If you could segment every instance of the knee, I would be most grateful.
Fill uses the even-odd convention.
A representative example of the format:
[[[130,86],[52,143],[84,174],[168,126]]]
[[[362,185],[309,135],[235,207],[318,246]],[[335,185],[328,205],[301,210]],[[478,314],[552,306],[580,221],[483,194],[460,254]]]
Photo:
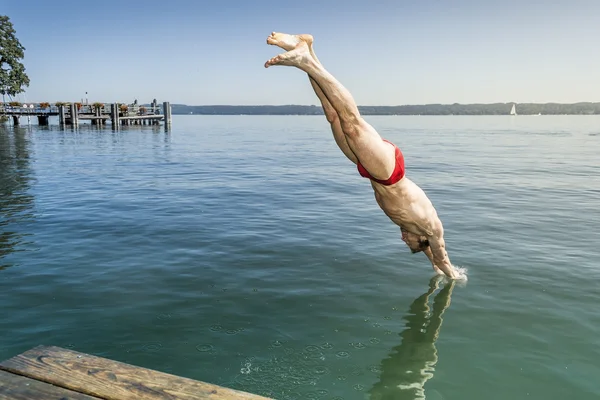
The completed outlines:
[[[325,111],[325,115],[327,120],[330,124],[334,124],[338,122],[339,122],[339,117],[336,111],[332,109],[326,109]]]

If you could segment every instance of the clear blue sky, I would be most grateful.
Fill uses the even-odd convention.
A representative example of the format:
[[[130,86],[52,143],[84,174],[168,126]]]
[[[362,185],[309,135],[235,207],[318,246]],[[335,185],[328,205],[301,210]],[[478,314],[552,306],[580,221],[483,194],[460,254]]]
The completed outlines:
[[[318,104],[305,75],[301,71],[288,67],[263,68],[263,63],[280,50],[265,44],[266,36],[273,30],[294,33],[312,33],[315,37],[315,49],[322,63],[350,90],[360,105],[391,105],[431,103],[550,102],[600,101],[600,0],[502,0],[409,0],[384,0],[256,1],[246,0],[46,1],[0,0],[0,13],[10,17],[26,50],[24,62],[32,82],[24,98],[29,101],[76,101],[89,92],[89,101],[149,101],[153,98],[194,105],[235,104]]]

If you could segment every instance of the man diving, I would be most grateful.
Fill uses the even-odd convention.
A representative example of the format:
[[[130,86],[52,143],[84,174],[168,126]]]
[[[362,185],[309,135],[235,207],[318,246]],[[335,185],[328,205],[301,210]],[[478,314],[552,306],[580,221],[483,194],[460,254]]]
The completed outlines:
[[[414,254],[422,251],[427,256],[436,272],[456,279],[457,274],[449,259],[445,246],[443,225],[433,205],[422,189],[405,176],[405,166],[402,152],[397,146],[381,137],[374,128],[363,119],[350,92],[323,67],[317,58],[313,49],[313,37],[307,34],[295,35],[273,32],[267,39],[268,44],[277,46],[287,51],[272,58],[265,63],[265,68],[276,65],[293,66],[307,73],[313,88],[321,103],[326,117],[331,126],[335,141],[342,151],[357,167],[360,175],[370,180],[377,202],[385,214],[400,228],[403,240]]]

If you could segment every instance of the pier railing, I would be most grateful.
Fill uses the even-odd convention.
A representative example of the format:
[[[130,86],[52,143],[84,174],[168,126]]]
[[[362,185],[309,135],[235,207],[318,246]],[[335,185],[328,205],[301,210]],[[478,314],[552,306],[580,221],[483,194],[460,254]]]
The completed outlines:
[[[0,103],[0,114],[11,114],[34,115],[43,114],[54,115],[58,115],[60,106],[54,105],[43,107],[39,104],[32,103],[20,106],[4,104]],[[164,115],[163,104],[150,105],[126,104],[116,103],[121,107],[120,112],[126,116],[147,115]],[[91,104],[80,105],[76,103],[78,114],[95,114],[98,109],[102,112],[106,113],[110,113],[111,103]],[[63,104],[69,114],[69,103]]]
[[[15,106],[3,104],[0,104],[0,114],[21,114],[25,115],[40,114],[58,114],[58,107],[54,105],[47,107],[42,107],[38,104],[31,104],[31,108],[28,104],[27,107],[23,106]]]
[[[20,116],[37,116],[40,124],[48,125],[48,117],[58,116],[60,124],[76,124],[81,120],[89,120],[94,124],[104,124],[109,119],[113,125],[156,124],[162,121],[170,125],[171,119],[171,107],[169,102],[159,103],[154,101],[148,104],[103,103],[98,102],[93,104],[71,103],[28,103],[24,104],[10,103],[0,103],[0,116],[12,116],[14,123],[18,125]]]

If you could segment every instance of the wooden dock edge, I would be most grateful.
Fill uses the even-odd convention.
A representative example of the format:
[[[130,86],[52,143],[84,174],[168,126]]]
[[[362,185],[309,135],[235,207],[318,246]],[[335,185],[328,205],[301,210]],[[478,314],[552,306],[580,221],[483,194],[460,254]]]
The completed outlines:
[[[0,373],[0,399],[32,399],[36,398],[53,399],[65,399],[146,400],[197,400],[201,399],[222,400],[273,400],[268,398],[218,386],[153,370],[53,346],[39,346],[0,363],[0,369],[6,373]],[[70,397],[63,395],[34,397],[18,392],[19,383],[25,379],[36,381],[34,385],[26,385],[21,389],[30,391],[71,390]],[[13,395],[12,397],[3,397],[3,388]],[[45,383],[53,386],[44,388]]]

